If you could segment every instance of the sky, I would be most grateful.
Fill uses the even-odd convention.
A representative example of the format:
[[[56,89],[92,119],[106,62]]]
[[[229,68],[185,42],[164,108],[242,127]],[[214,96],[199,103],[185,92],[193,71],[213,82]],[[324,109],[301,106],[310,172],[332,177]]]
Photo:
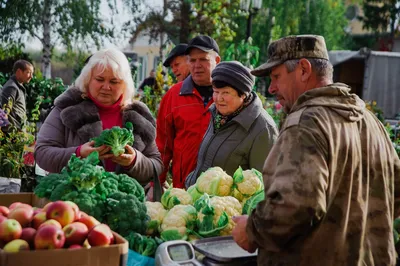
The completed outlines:
[[[123,8],[122,4],[122,0],[116,0],[118,12],[119,13],[115,18],[115,24],[120,26],[125,21],[129,19],[129,15],[126,9]],[[103,48],[115,47],[120,49],[124,49],[128,44],[129,40],[129,36],[121,40],[119,39],[113,41],[114,43],[109,42],[111,41],[106,40],[104,44]],[[32,38],[27,36],[25,42],[25,46],[26,50],[41,50],[42,46],[40,42],[37,38]],[[164,0],[142,0],[144,5],[148,6],[157,7],[161,7]],[[101,11],[102,15],[106,17],[106,18],[110,16],[110,11],[106,1],[103,0],[100,11]],[[61,49],[63,47],[55,47]]]

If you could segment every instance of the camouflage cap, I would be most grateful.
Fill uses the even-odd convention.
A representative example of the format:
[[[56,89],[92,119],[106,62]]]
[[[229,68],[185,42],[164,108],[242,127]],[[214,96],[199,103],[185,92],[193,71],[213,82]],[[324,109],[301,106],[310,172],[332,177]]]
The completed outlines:
[[[316,58],[329,60],[328,53],[325,42],[324,37],[317,35],[299,35],[295,36],[288,36],[280,39],[271,43],[268,48],[268,61],[250,72],[254,75],[260,77],[269,75],[271,69],[283,63],[288,60],[306,58]]]

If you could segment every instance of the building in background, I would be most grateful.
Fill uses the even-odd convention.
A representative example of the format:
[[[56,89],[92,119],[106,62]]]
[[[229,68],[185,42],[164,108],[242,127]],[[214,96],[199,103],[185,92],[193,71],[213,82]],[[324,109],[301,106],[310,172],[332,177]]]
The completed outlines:
[[[125,54],[129,54],[134,53],[136,54],[136,58],[135,63],[138,67],[138,69],[135,82],[135,86],[138,87],[143,80],[148,77],[152,69],[156,69],[158,64],[161,60],[160,59],[160,40],[152,40],[150,43],[150,37],[142,33],[134,42],[130,43],[128,47],[125,49]],[[164,56],[166,51],[163,51]]]

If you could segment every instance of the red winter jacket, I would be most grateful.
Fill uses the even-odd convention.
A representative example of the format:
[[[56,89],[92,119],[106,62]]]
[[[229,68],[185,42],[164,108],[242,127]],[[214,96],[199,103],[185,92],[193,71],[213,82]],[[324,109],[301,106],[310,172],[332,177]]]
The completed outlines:
[[[200,144],[209,124],[210,116],[208,109],[212,102],[212,98],[205,107],[201,96],[194,86],[191,75],[182,82],[176,84],[170,88],[161,101],[157,119],[157,131],[156,142],[161,155],[164,166],[164,170],[160,177],[161,183],[165,182],[167,173],[172,159],[172,165],[173,187],[184,188],[184,182],[189,173],[195,169]]]

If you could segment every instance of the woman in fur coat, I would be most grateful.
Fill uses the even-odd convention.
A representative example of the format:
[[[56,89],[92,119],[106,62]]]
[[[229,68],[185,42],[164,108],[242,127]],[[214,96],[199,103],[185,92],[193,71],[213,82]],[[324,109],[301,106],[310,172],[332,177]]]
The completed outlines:
[[[40,129],[35,150],[35,158],[38,165],[47,171],[57,173],[65,166],[73,153],[82,158],[87,157],[91,152],[98,151],[105,170],[127,174],[136,179],[143,185],[147,184],[155,175],[153,165],[154,164],[158,176],[162,170],[161,158],[155,142],[155,121],[146,105],[132,99],[134,94],[134,86],[130,68],[127,58],[123,53],[115,49],[106,49],[97,52],[91,56],[74,85],[70,87],[55,100],[55,106]],[[94,147],[94,142],[90,139],[100,135],[103,130],[118,126],[123,127],[127,121],[133,124],[134,144],[125,146],[125,153],[119,156],[108,153],[110,148],[106,146]]]

